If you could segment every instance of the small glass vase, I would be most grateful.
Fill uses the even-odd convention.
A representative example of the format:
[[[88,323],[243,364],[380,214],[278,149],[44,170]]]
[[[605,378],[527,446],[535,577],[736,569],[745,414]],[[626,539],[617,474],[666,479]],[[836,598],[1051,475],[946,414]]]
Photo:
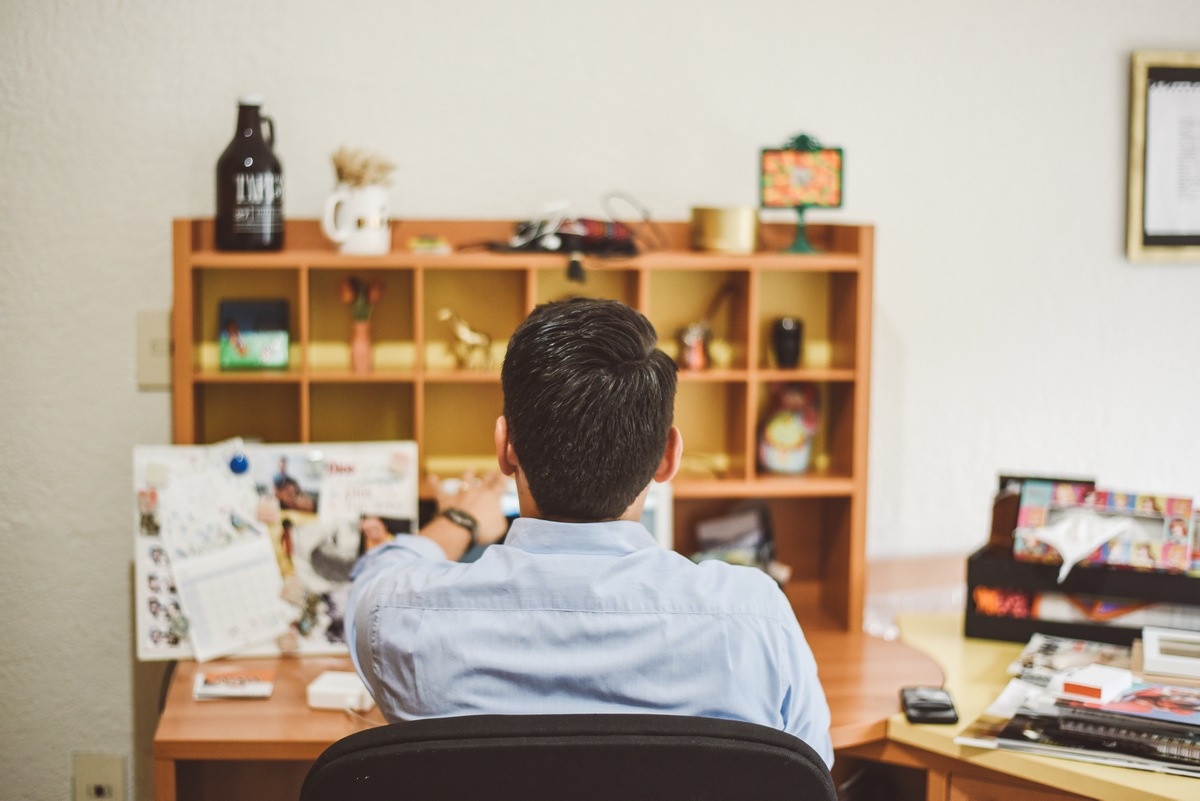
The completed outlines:
[[[350,358],[352,371],[356,373],[366,373],[372,371],[372,344],[369,320],[353,321],[352,328],[352,335],[350,345]]]

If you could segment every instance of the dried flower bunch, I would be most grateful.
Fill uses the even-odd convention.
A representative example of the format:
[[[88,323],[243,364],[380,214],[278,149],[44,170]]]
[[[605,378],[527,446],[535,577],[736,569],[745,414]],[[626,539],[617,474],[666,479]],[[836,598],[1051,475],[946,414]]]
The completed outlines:
[[[341,303],[350,305],[353,319],[357,321],[369,321],[374,305],[381,299],[384,288],[383,283],[378,280],[367,281],[356,277],[348,277],[339,286]]]
[[[342,146],[332,156],[338,182],[349,186],[389,185],[391,173],[395,170],[395,165],[382,156],[359,149],[350,149]]]

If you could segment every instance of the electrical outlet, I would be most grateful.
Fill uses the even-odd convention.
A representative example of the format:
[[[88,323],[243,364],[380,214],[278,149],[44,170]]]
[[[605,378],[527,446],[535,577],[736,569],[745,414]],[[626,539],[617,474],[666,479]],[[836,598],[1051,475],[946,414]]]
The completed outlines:
[[[73,753],[73,761],[74,801],[126,801],[125,784],[126,759],[123,755],[107,754]]]
[[[166,389],[170,388],[172,346],[170,324],[170,313],[166,311],[139,311],[137,315],[137,369],[139,388],[144,389]]]

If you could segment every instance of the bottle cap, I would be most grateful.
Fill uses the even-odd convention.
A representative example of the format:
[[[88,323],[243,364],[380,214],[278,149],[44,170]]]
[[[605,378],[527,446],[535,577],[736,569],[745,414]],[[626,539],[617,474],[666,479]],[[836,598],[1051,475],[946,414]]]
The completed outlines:
[[[238,99],[238,104],[246,106],[261,106],[263,102],[260,95],[251,94],[249,95],[241,95]]]

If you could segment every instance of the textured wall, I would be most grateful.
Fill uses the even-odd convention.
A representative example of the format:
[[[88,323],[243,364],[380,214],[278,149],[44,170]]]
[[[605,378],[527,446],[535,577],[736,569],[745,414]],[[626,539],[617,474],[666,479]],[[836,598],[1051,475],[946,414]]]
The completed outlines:
[[[232,134],[238,93],[261,92],[278,124],[289,215],[316,216],[333,181],[328,155],[341,144],[381,150],[399,163],[393,206],[399,216],[521,217],[560,197],[581,214],[599,214],[602,193],[621,188],[641,198],[662,218],[682,219],[691,205],[753,203],[757,149],[803,130],[847,149],[847,206],[811,218],[877,223],[878,237],[869,540],[874,556],[967,551],[984,538],[990,492],[999,469],[1088,473],[1125,488],[1200,493],[1197,429],[1191,415],[1200,386],[1194,363],[1198,266],[1132,266],[1122,259],[1129,54],[1133,49],[1198,49],[1200,5],[1186,0],[841,2],[612,0],[595,9],[564,2],[193,2],[10,0],[0,4],[0,387],[0,732],[6,799],[65,798],[72,751],[113,751],[136,756],[137,786],[149,798],[148,752],[161,670],[133,662],[130,629],[130,446],[169,440],[169,397],[136,389],[134,314],[170,303],[170,218],[212,213],[214,161]]]

